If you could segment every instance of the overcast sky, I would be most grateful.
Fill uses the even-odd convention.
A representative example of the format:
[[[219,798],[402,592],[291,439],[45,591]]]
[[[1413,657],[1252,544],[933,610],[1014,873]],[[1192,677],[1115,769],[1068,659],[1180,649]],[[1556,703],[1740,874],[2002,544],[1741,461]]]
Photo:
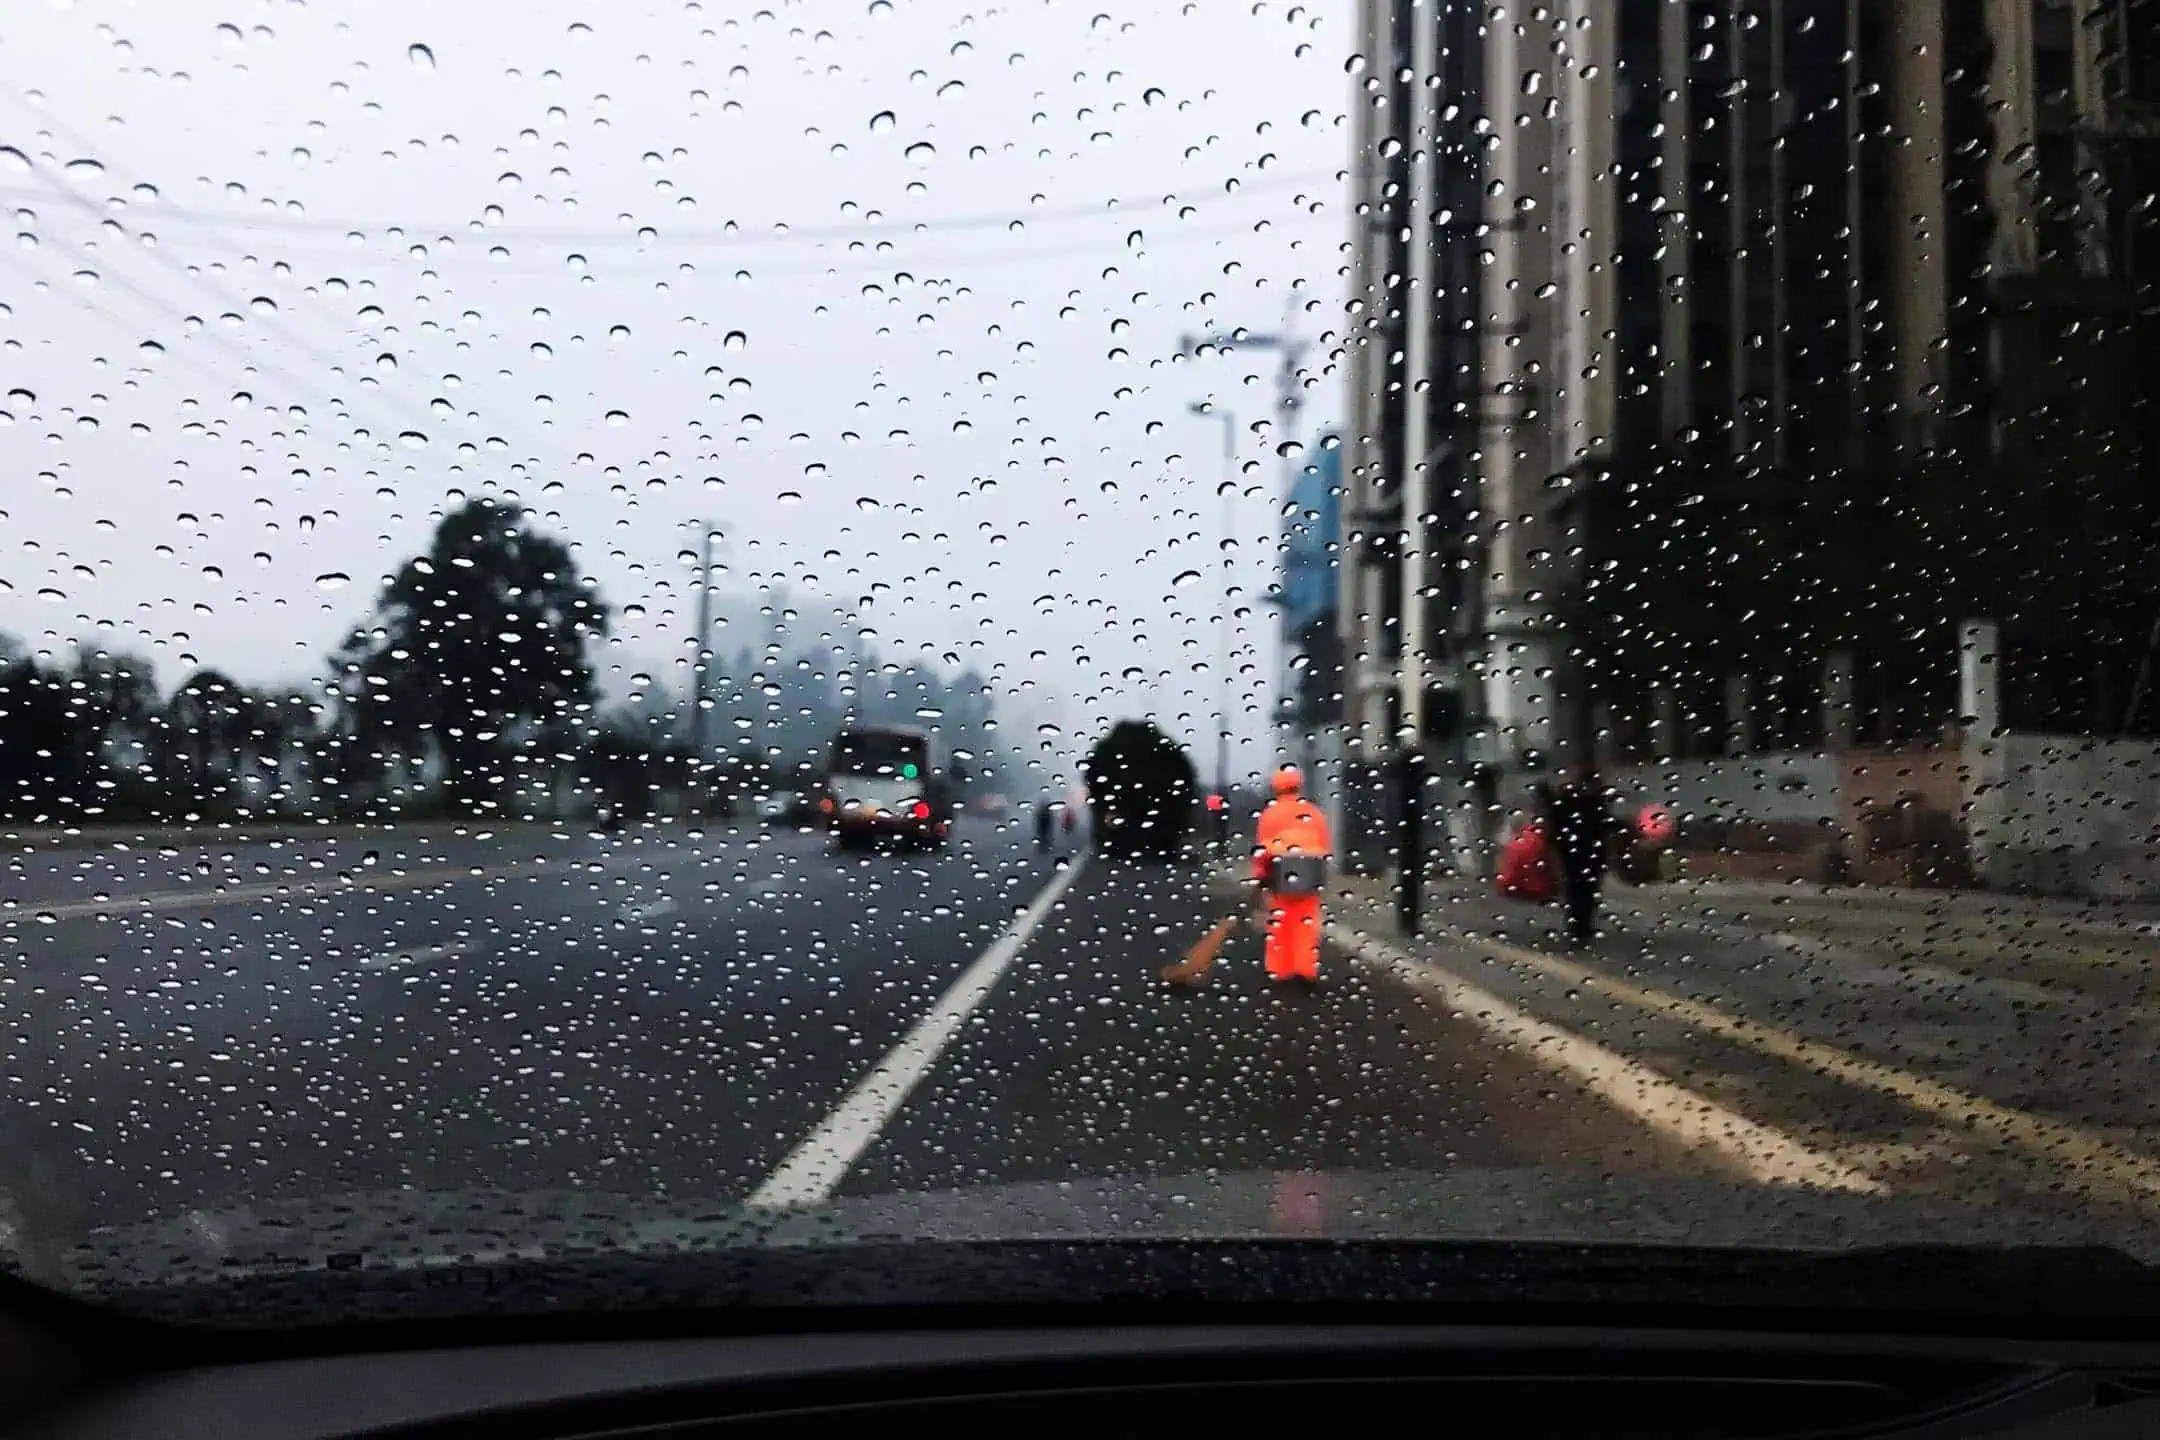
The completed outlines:
[[[723,527],[730,586],[751,592],[774,577],[853,602],[886,647],[969,661],[1007,688],[1057,696],[1066,725],[1151,710],[1205,748],[1213,711],[1220,429],[1186,407],[1210,399],[1236,412],[1244,490],[1234,519],[1246,601],[1240,703],[1266,702],[1279,669],[1262,591],[1272,577],[1282,471],[1270,412],[1276,356],[1259,351],[1173,362],[1181,334],[1235,326],[1279,330],[1297,285],[1309,355],[1308,428],[1335,419],[1348,28],[1331,10],[1214,1],[1171,7],[905,0],[819,4],[353,3],[19,0],[0,20],[0,191],[18,237],[0,262],[0,527],[0,628],[43,648],[81,639],[155,655],[166,684],[200,662],[264,683],[305,678],[456,495],[489,493],[531,504],[623,612],[608,683],[679,662],[692,598],[684,552],[703,517]],[[1263,762],[1258,716],[1242,725],[1241,765]]]

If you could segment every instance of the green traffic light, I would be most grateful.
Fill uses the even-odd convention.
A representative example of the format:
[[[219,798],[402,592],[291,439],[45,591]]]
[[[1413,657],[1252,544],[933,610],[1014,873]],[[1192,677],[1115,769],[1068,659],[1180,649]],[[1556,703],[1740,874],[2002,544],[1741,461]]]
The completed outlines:
[[[918,768],[913,764],[906,764],[903,768],[903,778],[912,780],[918,777]]]

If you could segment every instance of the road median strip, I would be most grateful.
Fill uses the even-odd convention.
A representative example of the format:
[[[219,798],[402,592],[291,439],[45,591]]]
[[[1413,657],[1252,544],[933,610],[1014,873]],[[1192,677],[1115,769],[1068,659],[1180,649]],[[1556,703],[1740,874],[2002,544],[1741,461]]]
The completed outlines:
[[[1483,937],[1450,937],[1436,943],[1505,959],[1563,985],[1603,995],[1649,1013],[1680,1020],[1700,1031],[1827,1078],[1893,1098],[1914,1111],[1948,1123],[1958,1135],[1986,1132],[2007,1146],[2052,1166],[2049,1179],[2084,1199],[2149,1208],[2160,1203],[2160,1163],[2085,1127],[2043,1117],[1764,1023],[1736,1016],[1709,1004],[1631,982],[1574,960]],[[1333,926],[1338,943],[1355,950],[1386,952],[1416,972],[1441,975],[1463,992],[1519,1015],[1524,1013],[1456,976],[1438,960],[1410,956],[1377,936],[1351,926]],[[1556,1026],[1534,1022],[1574,1042],[1594,1044]]]

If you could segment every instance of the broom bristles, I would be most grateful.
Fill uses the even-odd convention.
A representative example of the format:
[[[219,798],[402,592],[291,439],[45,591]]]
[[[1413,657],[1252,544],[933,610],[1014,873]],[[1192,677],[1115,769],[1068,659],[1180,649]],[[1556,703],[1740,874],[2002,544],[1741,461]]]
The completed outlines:
[[[1233,915],[1222,920],[1210,928],[1188,952],[1181,962],[1164,968],[1160,978],[1171,984],[1189,984],[1201,979],[1219,956],[1221,949],[1239,923],[1239,917]]]

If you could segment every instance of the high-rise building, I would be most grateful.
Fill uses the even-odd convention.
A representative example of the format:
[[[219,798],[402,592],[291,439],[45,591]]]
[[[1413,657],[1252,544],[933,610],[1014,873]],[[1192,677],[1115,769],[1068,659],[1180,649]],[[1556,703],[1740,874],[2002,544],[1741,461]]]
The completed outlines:
[[[1341,539],[1342,446],[1337,432],[1320,435],[1309,463],[1300,468],[1286,496],[1280,605],[1284,647],[1291,669],[1282,686],[1294,724],[1301,732],[1338,723],[1341,714],[1343,681],[1338,616]]]
[[[1927,733],[1955,720],[1957,625],[1978,614],[2003,621],[2007,719],[2023,728],[2160,731],[2158,684],[2128,713],[2160,634],[2160,339],[2160,0],[1365,0],[1357,90],[1346,537],[1341,608],[1354,750],[1376,764],[1414,738],[1443,759],[1525,760],[1592,744],[1607,759],[1830,745]]]

